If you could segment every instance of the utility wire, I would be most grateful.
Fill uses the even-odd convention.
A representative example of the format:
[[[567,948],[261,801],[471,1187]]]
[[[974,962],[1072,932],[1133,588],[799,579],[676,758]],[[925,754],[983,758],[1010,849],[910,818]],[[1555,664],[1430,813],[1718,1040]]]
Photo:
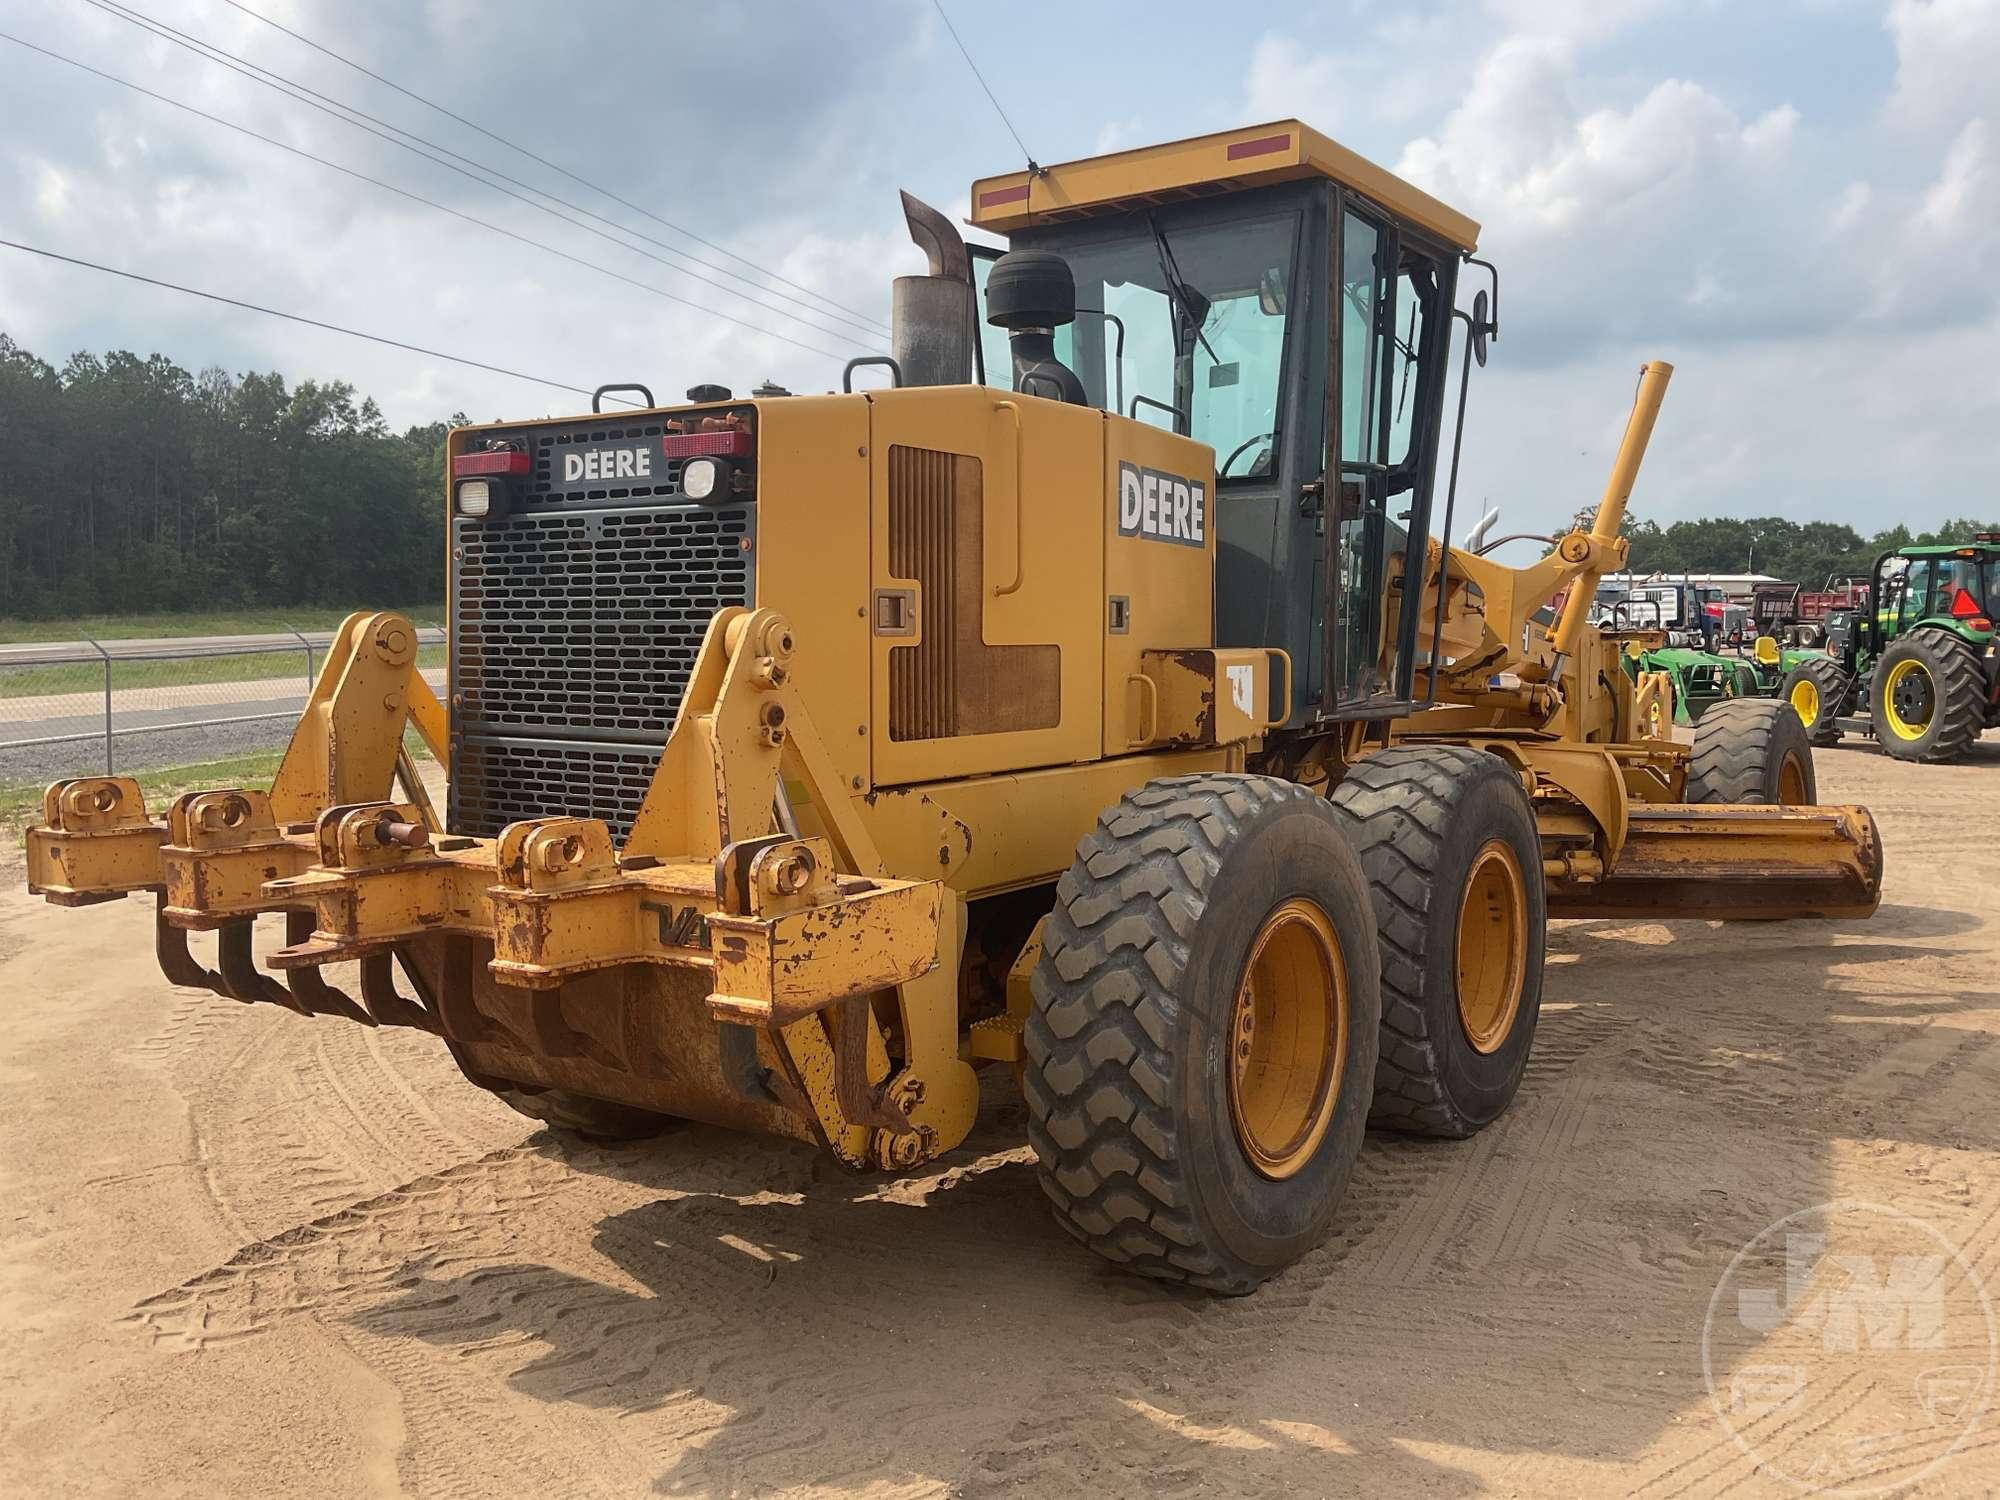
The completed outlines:
[[[316,328],[536,384],[581,395],[595,395],[591,390],[393,339],[275,309],[62,254],[46,249],[0,238],[0,245],[52,260]],[[620,402],[634,407],[637,403]]]
[[[633,202],[604,187],[467,118],[284,25],[237,0],[223,0],[233,8],[390,89],[576,183],[695,242],[739,262],[766,278],[780,283],[843,312],[852,313],[872,324],[876,321],[857,310],[791,280]],[[733,277],[733,272],[696,257],[688,258]]]
[[[978,82],[1021,151],[1031,175],[1040,176],[1043,171],[1030,152],[954,27],[941,0],[932,0],[938,14]]]
[[[509,176],[489,166],[357,109],[121,4],[116,0],[85,0],[90,5],[322,113],[342,123],[376,137],[536,210],[706,285],[817,332],[843,338],[851,336],[846,329],[826,326],[717,282],[490,180],[482,172],[545,198],[684,259],[696,259],[674,247]],[[813,315],[849,324],[867,338],[881,337],[877,330],[836,313],[828,313],[768,288],[755,288],[804,307]],[[719,268],[726,276],[756,286],[725,268]],[[448,157],[478,170],[468,170]]]
[[[844,359],[845,355],[747,322],[727,312],[704,305],[589,260],[299,148],[2,31],[0,38],[295,156],[504,237],[613,278],[625,284],[759,334],[827,358]]]

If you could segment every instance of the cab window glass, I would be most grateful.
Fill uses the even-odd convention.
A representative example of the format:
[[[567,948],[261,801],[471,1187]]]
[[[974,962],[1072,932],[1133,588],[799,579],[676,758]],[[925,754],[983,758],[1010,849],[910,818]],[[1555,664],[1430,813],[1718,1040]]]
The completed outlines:
[[[1410,459],[1423,373],[1419,366],[1425,352],[1426,322],[1435,294],[1435,274],[1428,261],[1420,261],[1406,267],[1398,281],[1394,328],[1388,352],[1388,399],[1390,403],[1390,428],[1385,462],[1393,467]]]
[[[1374,225],[1349,212],[1344,218],[1340,259],[1341,267],[1341,410],[1340,455],[1343,463],[1377,463],[1379,346],[1375,336],[1382,294],[1378,263],[1381,231]]]
[[[1151,223],[1141,222],[1114,237],[1040,242],[1064,256],[1075,274],[1078,314],[1074,324],[1056,333],[1056,353],[1079,375],[1092,404],[1165,428],[1179,428],[1215,449],[1219,466],[1236,454],[1225,479],[1264,478],[1275,472],[1278,418],[1298,217],[1288,212],[1255,219],[1175,226],[1164,214],[1158,224],[1169,251],[1164,255]],[[981,327],[988,385],[1011,385],[1011,363],[1003,331]],[[1165,262],[1170,263],[1199,306],[1199,336],[1176,341],[1180,318]],[[975,264],[982,319],[990,264]]]
[[[1172,312],[1166,293],[1144,284],[1101,284],[1103,317],[1085,311],[1080,292],[1078,318],[1085,341],[1097,350],[1096,370],[1079,373],[1094,398],[1103,393],[1101,404],[1137,420],[1169,430],[1175,425],[1172,411],[1145,404],[1134,405],[1133,396],[1143,393],[1164,401],[1167,392],[1147,385],[1147,372],[1172,371],[1174,358]]]
[[[1203,328],[1205,342],[1198,341],[1193,351],[1192,431],[1215,447],[1219,478],[1262,477],[1272,472],[1276,419],[1276,381],[1284,350],[1283,281],[1280,268],[1267,268],[1263,286],[1215,300]]]

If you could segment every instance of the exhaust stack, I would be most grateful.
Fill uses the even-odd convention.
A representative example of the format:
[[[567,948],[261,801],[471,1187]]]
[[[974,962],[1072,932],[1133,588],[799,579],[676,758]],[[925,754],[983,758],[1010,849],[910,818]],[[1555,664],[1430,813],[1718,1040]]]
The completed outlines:
[[[905,386],[968,384],[972,381],[975,323],[970,258],[961,236],[943,214],[904,191],[901,197],[912,241],[928,254],[929,274],[897,277],[892,284],[892,352]]]

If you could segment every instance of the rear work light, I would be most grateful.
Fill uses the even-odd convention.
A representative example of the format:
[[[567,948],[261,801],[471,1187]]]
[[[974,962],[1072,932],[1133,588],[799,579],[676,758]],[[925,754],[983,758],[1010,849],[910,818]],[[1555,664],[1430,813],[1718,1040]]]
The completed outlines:
[[[456,491],[457,508],[460,514],[473,519],[486,519],[492,513],[495,492],[502,487],[487,479],[473,479],[459,482]]]

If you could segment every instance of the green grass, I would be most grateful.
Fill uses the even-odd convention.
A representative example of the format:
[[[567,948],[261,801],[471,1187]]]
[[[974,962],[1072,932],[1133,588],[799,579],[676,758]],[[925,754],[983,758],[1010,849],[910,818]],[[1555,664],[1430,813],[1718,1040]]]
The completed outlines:
[[[305,652],[303,647],[288,651],[235,655],[113,662],[112,683],[114,691],[220,682],[275,680],[295,680],[303,691],[305,683]],[[0,700],[58,694],[103,692],[104,668],[100,661],[73,664],[11,667],[0,664]],[[447,648],[440,644],[418,647],[418,665],[423,668],[444,668]],[[312,656],[315,673],[324,662],[326,652],[316,647]],[[228,716],[226,703],[217,709],[217,716]]]
[[[282,750],[270,750],[191,765],[135,773],[152,815],[163,815],[169,800],[190,790],[244,786],[267,789],[283,757]],[[37,821],[46,782],[0,785],[0,823],[18,830],[29,821]],[[404,738],[414,760],[421,765],[432,759],[412,730]]]
[[[95,639],[104,640],[275,633],[294,629],[307,632],[334,629],[354,610],[335,607],[266,607],[229,610],[108,616],[98,615],[29,620],[0,617],[0,644]],[[369,605],[355,608],[398,609],[419,625],[443,625],[445,616],[442,601],[407,606]]]
[[[282,759],[282,751],[272,750],[182,767],[140,773],[136,775],[151,811],[159,814],[169,800],[185,791],[212,787],[267,786]],[[45,783],[0,785],[0,821],[17,826],[38,817]]]

